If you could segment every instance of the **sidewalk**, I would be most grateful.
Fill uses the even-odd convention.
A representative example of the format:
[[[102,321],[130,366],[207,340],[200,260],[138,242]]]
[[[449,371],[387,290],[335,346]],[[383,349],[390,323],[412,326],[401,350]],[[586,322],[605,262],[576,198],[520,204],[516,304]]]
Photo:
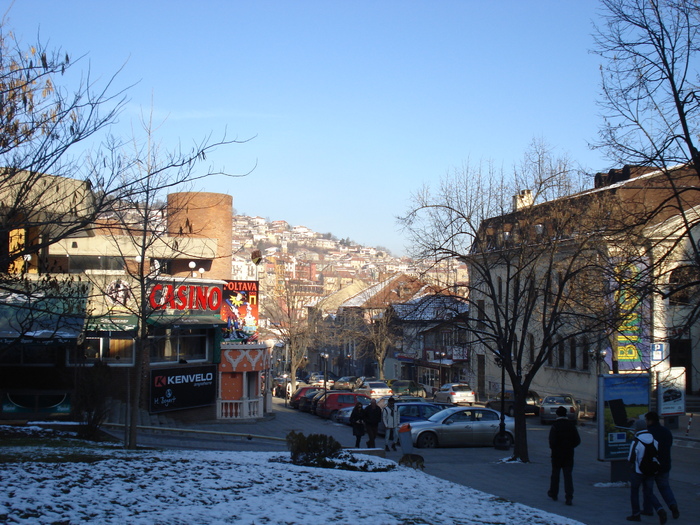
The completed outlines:
[[[426,483],[434,485],[446,480],[482,491],[493,496],[524,504],[576,520],[587,525],[616,524],[627,523],[625,517],[630,513],[629,488],[625,483],[611,483],[611,465],[597,460],[598,428],[595,421],[582,420],[579,429],[583,444],[577,449],[574,473],[575,494],[573,506],[565,506],[562,500],[555,502],[546,497],[551,469],[547,441],[549,427],[541,426],[535,419],[528,419],[528,440],[531,463],[502,463],[509,453],[491,448],[454,448],[417,450],[425,459]],[[180,448],[243,451],[286,451],[285,437],[289,431],[330,434],[347,448],[353,447],[354,441],[350,428],[285,407],[283,401],[274,399],[272,415],[258,421],[208,421],[183,425],[186,429],[217,433],[226,432],[238,434],[234,436],[169,432],[139,432],[139,444]],[[700,512],[700,489],[697,473],[700,468],[700,415],[679,416],[678,428],[674,430],[673,464],[671,483],[681,510],[681,519],[668,521],[676,524],[695,523]],[[385,453],[387,458],[398,461],[402,452]],[[645,517],[643,522],[658,523],[657,518]],[[261,439],[257,436],[268,436],[276,439]]]

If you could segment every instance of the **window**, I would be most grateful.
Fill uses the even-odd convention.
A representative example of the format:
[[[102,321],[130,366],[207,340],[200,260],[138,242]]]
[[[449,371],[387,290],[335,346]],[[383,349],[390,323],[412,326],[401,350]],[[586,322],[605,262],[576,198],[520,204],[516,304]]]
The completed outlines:
[[[576,369],[577,367],[577,347],[575,338],[570,339],[570,368],[572,369]]]
[[[134,338],[118,339],[95,336],[93,337],[87,337],[83,346],[79,348],[76,354],[71,353],[69,360],[69,364],[92,363],[90,362],[102,361],[111,364],[120,364],[129,365],[133,364],[134,350]]]
[[[589,359],[589,343],[587,339],[583,339],[580,346],[581,350],[582,364],[582,370],[588,371],[590,366]]]
[[[565,366],[565,347],[564,343],[561,339],[557,344],[558,362],[558,366],[562,368]]]
[[[530,364],[534,363],[535,359],[535,345],[534,338],[533,334],[528,334],[529,350],[529,360]]]
[[[150,348],[150,358],[152,363],[189,361],[202,361],[207,359],[210,346],[208,333],[207,329],[176,327],[172,328],[159,328],[154,330],[153,335],[149,336]]]

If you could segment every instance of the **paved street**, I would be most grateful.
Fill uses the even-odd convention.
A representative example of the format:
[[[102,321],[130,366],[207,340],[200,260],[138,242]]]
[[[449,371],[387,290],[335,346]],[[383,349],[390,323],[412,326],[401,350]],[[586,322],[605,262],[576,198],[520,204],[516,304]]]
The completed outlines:
[[[527,464],[501,462],[509,453],[491,448],[467,448],[418,450],[424,457],[429,483],[440,483],[442,479],[465,485],[494,495],[571,518],[590,525],[626,523],[625,517],[630,514],[629,487],[610,483],[610,463],[597,461],[596,427],[594,422],[585,421],[579,427],[583,444],[576,450],[576,465],[574,469],[575,494],[573,507],[564,506],[563,501],[553,502],[546,496],[550,468],[547,441],[549,427],[540,425],[536,418],[528,418],[528,437],[531,463]],[[273,402],[273,417],[265,421],[253,423],[209,422],[188,425],[188,429],[209,432],[237,433],[241,436],[160,432],[141,432],[139,440],[141,444],[180,448],[227,450],[287,450],[282,439],[290,430],[331,435],[348,448],[355,443],[348,426],[338,424],[285,407],[282,400],[276,398]],[[674,523],[695,523],[700,513],[700,439],[700,429],[691,428],[690,439],[684,439],[689,418],[684,417],[678,430],[674,431],[675,438],[671,484],[679,503],[682,517],[678,520],[668,519]],[[401,451],[386,453],[387,458],[399,460]],[[645,517],[643,522],[658,523],[657,518]],[[277,437],[279,441],[261,439],[255,436]],[[694,423],[700,428],[700,417]]]

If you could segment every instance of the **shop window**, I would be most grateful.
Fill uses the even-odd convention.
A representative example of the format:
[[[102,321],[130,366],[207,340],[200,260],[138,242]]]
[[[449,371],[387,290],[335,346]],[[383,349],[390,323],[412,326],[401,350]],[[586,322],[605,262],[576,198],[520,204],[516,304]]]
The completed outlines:
[[[196,328],[169,328],[165,329],[157,329],[152,336],[149,337],[150,344],[150,359],[152,363],[157,363],[202,361],[207,360],[208,356],[209,342],[208,330]]]
[[[69,364],[77,364],[92,363],[100,361],[116,365],[122,364],[129,365],[133,364],[134,354],[134,339],[130,338],[126,339],[118,339],[106,337],[87,337],[82,347],[78,347],[76,353],[70,352]]]
[[[5,364],[30,365],[37,365],[52,366],[60,363],[65,360],[65,347],[52,345],[31,344],[19,344],[8,347],[0,352],[0,363]]]

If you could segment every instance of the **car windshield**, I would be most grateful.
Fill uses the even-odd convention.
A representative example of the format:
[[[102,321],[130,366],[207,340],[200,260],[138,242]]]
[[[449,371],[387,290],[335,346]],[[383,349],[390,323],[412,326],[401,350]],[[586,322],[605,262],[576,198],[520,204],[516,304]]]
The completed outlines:
[[[439,411],[434,414],[428,418],[428,421],[437,422],[439,422],[453,412],[451,408],[447,408]]]
[[[386,383],[376,382],[370,382],[372,383],[368,383],[368,386],[373,389],[388,389],[388,385],[384,384]]]
[[[470,389],[469,385],[461,384],[459,385],[453,385],[452,389],[454,390],[452,391],[458,392],[471,391],[471,387]]]

